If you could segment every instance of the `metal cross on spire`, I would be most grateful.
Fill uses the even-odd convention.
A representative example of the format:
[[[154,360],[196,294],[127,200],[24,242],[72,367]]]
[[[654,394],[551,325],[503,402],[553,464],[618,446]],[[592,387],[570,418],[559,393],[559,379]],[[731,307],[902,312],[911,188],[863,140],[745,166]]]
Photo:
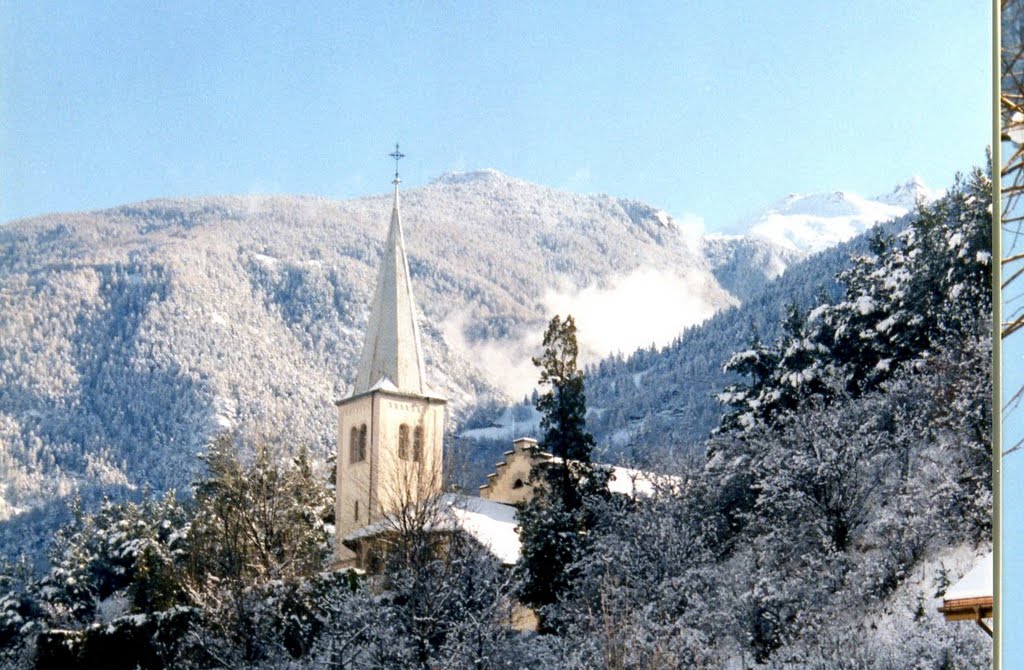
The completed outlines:
[[[396,143],[394,152],[388,155],[395,160],[395,177],[393,182],[396,186],[400,182],[398,168],[398,161],[405,156],[404,154],[399,151],[399,145],[400,144]]]

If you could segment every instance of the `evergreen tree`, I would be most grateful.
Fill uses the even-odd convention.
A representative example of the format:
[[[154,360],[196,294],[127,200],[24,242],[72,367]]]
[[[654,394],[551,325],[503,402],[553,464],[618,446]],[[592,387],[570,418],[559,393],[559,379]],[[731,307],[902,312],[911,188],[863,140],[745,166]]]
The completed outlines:
[[[717,397],[721,403],[731,406],[732,410],[723,415],[720,427],[716,432],[743,428],[752,424],[758,414],[762,392],[768,386],[778,361],[778,355],[775,349],[762,343],[755,326],[751,323],[751,333],[747,349],[733,354],[724,365],[724,371],[743,375],[748,380],[728,385]]]
[[[594,522],[592,511],[587,507],[587,498],[607,492],[607,473],[591,465],[590,456],[594,441],[586,429],[586,407],[583,372],[577,368],[578,349],[575,322],[570,314],[563,322],[557,314],[550,323],[543,340],[544,353],[532,361],[541,370],[539,384],[547,390],[538,397],[536,407],[541,413],[542,446],[555,457],[542,465],[535,477],[535,496],[518,513],[522,551],[519,569],[521,579],[519,595],[524,603],[539,609],[555,604],[572,582],[567,567],[582,555],[585,535]],[[542,629],[553,630],[557,627],[553,618],[541,611]]]
[[[249,583],[259,583],[274,579],[290,579],[315,573],[323,567],[327,549],[326,532],[323,520],[331,504],[325,483],[314,477],[305,449],[288,467],[278,463],[276,454],[265,444],[256,445],[253,463],[247,467],[241,462],[236,447],[229,437],[221,437],[212,445],[206,457],[209,475],[195,487],[196,512],[191,535],[194,574]]]
[[[578,348],[574,318],[569,314],[563,322],[556,314],[550,323],[543,340],[544,353],[539,357],[533,357],[533,362],[540,370],[539,385],[548,389],[538,397],[536,408],[542,415],[540,426],[542,433],[540,445],[559,460],[546,468],[546,481],[568,510],[578,509],[581,504],[582,483],[592,476],[590,457],[595,440],[586,429],[586,405],[583,371],[577,368]]]
[[[272,448],[257,443],[252,464],[247,466],[240,461],[237,446],[226,435],[213,443],[206,457],[208,476],[195,487],[196,512],[191,529],[188,574],[191,590],[204,612],[204,625],[196,630],[197,646],[210,659],[248,664],[285,652],[282,621],[289,616],[282,610],[297,583],[323,569],[328,547],[323,519],[330,504],[326,484],[314,477],[304,449],[291,464],[282,466]]]
[[[794,304],[789,307],[780,337],[769,347],[755,340],[747,350],[732,355],[724,369],[748,378],[726,388],[718,400],[734,408],[723,416],[720,431],[749,430],[758,422],[776,422],[782,414],[798,410],[808,397],[832,402],[835,392],[857,397],[886,383],[903,365],[915,364],[945,347],[961,347],[964,342],[988,330],[991,311],[991,182],[977,169],[966,178],[960,178],[947,195],[929,206],[920,206],[906,229],[892,238],[878,233],[870,238],[869,253],[853,257],[851,267],[837,275],[845,294],[835,305],[824,300],[804,315]]]

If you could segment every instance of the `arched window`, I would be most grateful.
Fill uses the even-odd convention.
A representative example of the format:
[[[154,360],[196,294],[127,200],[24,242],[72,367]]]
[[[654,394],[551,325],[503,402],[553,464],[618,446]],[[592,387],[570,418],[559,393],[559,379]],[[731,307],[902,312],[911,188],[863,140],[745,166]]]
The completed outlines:
[[[408,460],[409,456],[409,425],[402,423],[399,428],[398,451],[399,458],[403,460]]]
[[[359,439],[359,431],[354,425],[350,432],[350,463],[354,463],[359,461],[359,447],[358,443]]]
[[[417,426],[414,431],[413,448],[413,460],[418,462],[422,461],[423,441],[423,429],[421,426]]]
[[[365,461],[367,456],[367,428],[366,424],[362,424],[359,433],[359,461]]]
[[[514,489],[518,489],[523,487],[524,485],[522,479],[516,479],[512,487]]]

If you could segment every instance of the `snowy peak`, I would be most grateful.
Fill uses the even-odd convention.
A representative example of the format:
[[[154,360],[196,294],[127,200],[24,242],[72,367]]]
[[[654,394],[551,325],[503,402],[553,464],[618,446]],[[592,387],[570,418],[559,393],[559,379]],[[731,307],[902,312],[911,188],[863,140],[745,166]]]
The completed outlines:
[[[915,176],[905,182],[898,185],[889,193],[875,197],[876,201],[904,208],[909,211],[916,207],[917,202],[920,201],[926,204],[932,202],[945,194],[945,189],[929,189],[920,177]]]
[[[485,168],[483,169],[462,172],[454,171],[443,174],[431,182],[431,184],[449,185],[453,185],[482,182],[488,182],[509,181],[513,179],[492,168]]]
[[[582,194],[542,185],[507,175],[493,168],[485,168],[466,172],[448,172],[431,181],[425,188],[406,191],[406,198],[410,201],[423,195],[431,197],[440,195],[452,202],[480,199],[488,201],[496,214],[507,220],[510,225],[523,225],[522,230],[533,233],[537,218],[543,218],[557,210],[573,230],[589,235],[595,231],[595,222],[610,218],[628,225],[630,230],[661,245],[682,243],[686,245],[693,232],[685,220],[680,222],[665,211],[638,200],[616,197],[606,194]],[[527,211],[521,206],[526,202],[532,203]]]
[[[862,210],[865,200],[855,194],[842,191],[837,191],[833,193],[805,195],[799,194],[791,194],[767,208],[767,212],[790,215],[841,216],[849,216],[858,214]]]
[[[811,194],[791,194],[767,207],[739,225],[749,236],[767,239],[794,251],[813,253],[846,241],[879,223],[897,218],[913,210],[918,200],[929,202],[942,195],[942,191],[929,190],[920,178],[916,177],[896,186],[890,193],[872,198],[868,198],[846,191]]]

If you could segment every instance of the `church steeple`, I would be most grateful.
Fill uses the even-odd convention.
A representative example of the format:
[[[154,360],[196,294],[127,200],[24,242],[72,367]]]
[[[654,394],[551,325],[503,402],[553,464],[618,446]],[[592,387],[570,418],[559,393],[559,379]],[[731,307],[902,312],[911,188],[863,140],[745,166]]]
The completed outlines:
[[[389,231],[385,245],[368,327],[361,358],[357,370],[353,395],[367,392],[384,380],[401,392],[423,395],[427,393],[422,352],[412,289],[401,224],[399,194],[398,160],[403,157],[396,143],[395,152],[391,154],[396,163],[393,206]]]
[[[364,561],[344,541],[358,530],[381,520],[384,515],[440,492],[443,481],[442,468],[446,399],[426,386],[424,363],[400,216],[397,163],[402,156],[397,145],[392,156],[396,161],[395,187],[390,226],[383,254],[361,359],[358,366],[352,395],[338,401],[337,461],[335,566],[352,566]]]

